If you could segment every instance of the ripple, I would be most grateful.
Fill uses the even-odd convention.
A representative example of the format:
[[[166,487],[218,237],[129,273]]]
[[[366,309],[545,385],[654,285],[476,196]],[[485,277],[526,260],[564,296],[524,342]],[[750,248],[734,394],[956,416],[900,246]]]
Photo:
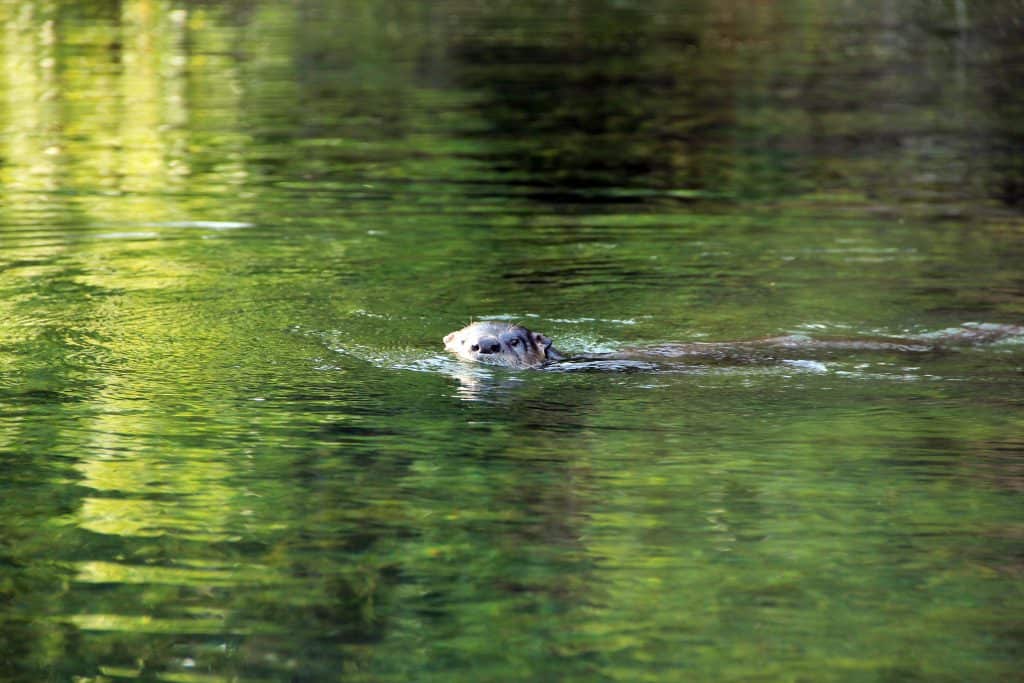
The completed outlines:
[[[178,636],[186,634],[203,635],[219,635],[223,634],[242,635],[253,633],[254,628],[236,625],[228,628],[225,619],[216,617],[176,618],[154,617],[148,614],[138,615],[107,614],[76,614],[58,618],[71,623],[80,629],[88,631],[100,631],[173,635]],[[265,623],[259,630],[260,633],[273,632]]]
[[[113,232],[96,234],[92,236],[93,239],[102,240],[121,240],[144,239],[154,239],[160,237],[159,233],[151,231],[126,231],[122,232]]]
[[[249,228],[255,225],[249,222],[233,221],[219,221],[195,220],[193,221],[178,221],[160,222],[145,224],[154,227],[177,228],[194,228],[216,230],[231,230]]]
[[[276,576],[267,568],[256,566],[217,565],[210,563],[201,563],[187,566],[187,562],[169,566],[144,565],[95,560],[78,563],[74,580],[83,583],[110,584],[139,584],[154,585],[158,584],[185,585],[191,584],[224,587],[245,584],[266,584],[270,582],[282,582],[284,577]]]

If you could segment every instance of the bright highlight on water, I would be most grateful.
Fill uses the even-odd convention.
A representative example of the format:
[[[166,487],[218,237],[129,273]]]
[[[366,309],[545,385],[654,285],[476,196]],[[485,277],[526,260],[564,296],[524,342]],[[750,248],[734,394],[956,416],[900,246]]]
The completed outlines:
[[[3,683],[165,681],[379,683],[1005,681],[1020,680],[1024,485],[1024,157],[1021,153],[1024,65],[1020,2],[844,0],[750,2],[274,0],[0,2],[0,679]]]

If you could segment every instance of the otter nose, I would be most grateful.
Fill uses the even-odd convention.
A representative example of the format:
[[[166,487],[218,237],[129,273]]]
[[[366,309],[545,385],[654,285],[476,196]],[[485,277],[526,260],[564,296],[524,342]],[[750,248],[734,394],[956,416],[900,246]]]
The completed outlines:
[[[500,351],[500,344],[496,338],[492,337],[483,337],[477,342],[475,350],[482,354],[492,354]]]

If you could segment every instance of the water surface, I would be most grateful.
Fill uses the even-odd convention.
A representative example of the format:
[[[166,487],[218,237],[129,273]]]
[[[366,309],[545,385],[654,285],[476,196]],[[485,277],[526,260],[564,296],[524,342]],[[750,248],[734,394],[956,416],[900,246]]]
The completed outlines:
[[[628,3],[170,2],[5,3],[0,113],[0,679],[16,681],[487,681],[1014,680],[1021,670],[1024,455],[1024,347],[1018,339],[927,356],[857,351],[803,363],[519,373],[460,363],[442,352],[441,336],[476,318],[519,320],[577,354],[657,344],[802,334],[822,338],[929,334],[970,322],[1020,324],[1024,318],[1024,252],[1020,3],[926,2]]]

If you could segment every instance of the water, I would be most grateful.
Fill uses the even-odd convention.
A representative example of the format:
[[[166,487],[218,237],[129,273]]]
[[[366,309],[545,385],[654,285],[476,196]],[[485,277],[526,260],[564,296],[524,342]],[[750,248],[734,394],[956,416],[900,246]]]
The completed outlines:
[[[0,115],[0,679],[14,681],[541,681],[962,681],[1015,680],[1021,668],[1024,346],[1019,338],[928,356],[860,351],[772,364],[522,372],[464,365],[442,353],[441,337],[472,319],[518,319],[574,354],[637,346],[801,334],[821,338],[930,334],[969,322],[1021,324],[1024,314],[1020,75],[1024,72],[1019,2],[619,3],[129,2],[4,3]]]

